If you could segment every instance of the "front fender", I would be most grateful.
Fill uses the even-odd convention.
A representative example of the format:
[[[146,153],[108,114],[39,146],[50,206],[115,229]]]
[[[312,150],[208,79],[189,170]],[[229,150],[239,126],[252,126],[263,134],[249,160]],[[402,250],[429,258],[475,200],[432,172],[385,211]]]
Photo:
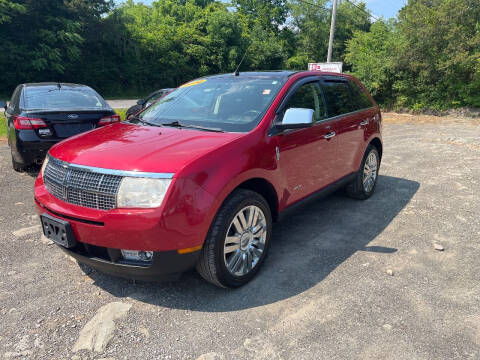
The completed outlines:
[[[212,222],[220,207],[228,196],[240,185],[246,181],[258,178],[265,180],[272,185],[278,195],[282,186],[282,177],[280,176],[277,161],[275,155],[275,141],[267,141],[259,135],[251,134],[251,136],[237,139],[236,141],[228,144],[219,151],[212,152],[203,158],[198,160],[186,170],[183,175],[187,177],[210,194],[215,199],[209,212],[209,217]]]

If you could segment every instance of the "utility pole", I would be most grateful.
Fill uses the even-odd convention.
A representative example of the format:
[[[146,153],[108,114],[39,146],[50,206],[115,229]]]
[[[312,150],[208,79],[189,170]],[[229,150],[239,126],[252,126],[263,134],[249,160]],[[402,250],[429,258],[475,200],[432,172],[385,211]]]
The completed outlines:
[[[338,0],[333,0],[332,14],[331,23],[330,33],[328,50],[327,61],[329,64],[331,61],[333,44],[335,28],[336,15],[337,1]]]

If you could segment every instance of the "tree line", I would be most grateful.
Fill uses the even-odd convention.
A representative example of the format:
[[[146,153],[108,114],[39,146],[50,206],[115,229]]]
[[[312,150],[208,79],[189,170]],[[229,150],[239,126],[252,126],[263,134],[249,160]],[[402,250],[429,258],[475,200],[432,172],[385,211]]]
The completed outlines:
[[[232,72],[246,52],[245,59],[240,70],[306,69],[308,62],[326,61],[332,2],[324,0],[233,0],[229,3],[217,0],[156,0],[149,6],[129,0],[119,5],[110,0],[0,0],[0,93],[9,96],[18,83],[44,81],[78,82],[90,85],[106,97],[137,96],[159,88],[176,86],[193,78],[211,74]],[[427,108],[442,109],[463,106],[480,106],[480,2],[476,0],[409,0],[396,19],[374,19],[362,2],[340,0],[337,15],[333,61],[343,61],[345,70],[359,77],[381,104],[392,107]]]

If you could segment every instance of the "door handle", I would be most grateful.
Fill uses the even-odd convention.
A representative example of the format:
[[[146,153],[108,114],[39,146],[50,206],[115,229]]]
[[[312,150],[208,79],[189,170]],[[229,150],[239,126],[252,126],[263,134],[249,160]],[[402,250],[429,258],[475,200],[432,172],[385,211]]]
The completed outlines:
[[[325,140],[326,139],[332,138],[337,135],[336,134],[335,132],[331,132],[325,135],[324,136]]]
[[[366,120],[365,120],[361,122],[360,121],[360,126],[363,126],[368,125],[369,121],[368,119]]]

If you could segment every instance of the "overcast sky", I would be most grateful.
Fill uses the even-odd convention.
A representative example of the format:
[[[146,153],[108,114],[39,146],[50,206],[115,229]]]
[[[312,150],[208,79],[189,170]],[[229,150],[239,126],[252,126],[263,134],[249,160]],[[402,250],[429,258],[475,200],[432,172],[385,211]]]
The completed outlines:
[[[395,17],[399,9],[403,7],[407,0],[364,0],[367,4],[368,10],[369,8],[372,14],[378,17],[382,16],[386,18]],[[151,4],[153,0],[136,0],[136,2],[142,2],[146,4]],[[116,0],[117,3],[121,3],[124,0]],[[353,0],[358,3],[361,0]]]

